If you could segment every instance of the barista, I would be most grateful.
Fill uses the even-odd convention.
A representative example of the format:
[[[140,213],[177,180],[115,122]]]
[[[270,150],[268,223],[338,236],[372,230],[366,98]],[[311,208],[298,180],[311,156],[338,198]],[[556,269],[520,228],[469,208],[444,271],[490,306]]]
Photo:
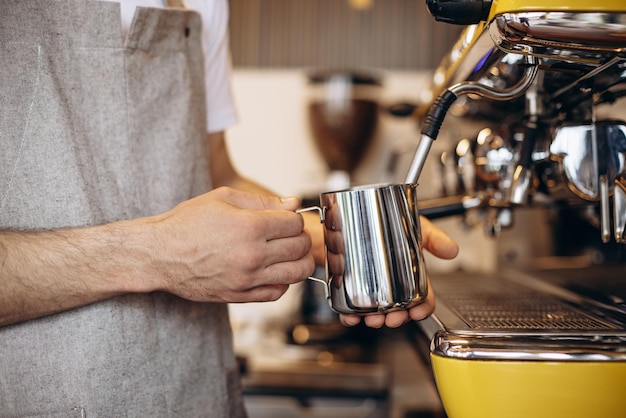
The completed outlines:
[[[276,300],[292,285],[312,273],[315,253],[320,257],[322,245],[318,232],[307,233],[295,198],[278,198],[235,172],[228,158],[223,131],[234,122],[227,75],[226,28],[228,5],[225,0],[189,2],[205,19],[204,27],[198,14],[183,9],[138,8],[123,47],[119,38],[119,4],[86,0],[3,0],[0,4],[0,97],[3,152],[0,157],[0,352],[0,405],[8,416],[245,416],[225,303]],[[417,319],[431,312],[433,300],[413,310],[365,319],[369,326],[398,326],[410,317]],[[442,232],[424,226],[424,245],[443,257],[454,256],[457,247]],[[354,325],[360,317],[343,317],[345,324]]]

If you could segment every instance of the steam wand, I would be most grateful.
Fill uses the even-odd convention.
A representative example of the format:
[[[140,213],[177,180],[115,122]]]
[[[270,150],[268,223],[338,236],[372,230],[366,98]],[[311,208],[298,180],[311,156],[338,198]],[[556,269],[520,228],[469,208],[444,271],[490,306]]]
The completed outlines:
[[[438,134],[446,114],[453,103],[460,95],[467,94],[475,94],[484,98],[501,101],[514,99],[520,96],[529,88],[537,74],[538,68],[538,63],[536,58],[531,56],[525,56],[526,66],[525,72],[519,82],[509,88],[501,90],[497,90],[482,84],[472,81],[462,82],[454,85],[449,88],[439,96],[430,108],[421,130],[422,135],[405,179],[405,183],[410,184],[416,183],[422,170],[431,147]]]

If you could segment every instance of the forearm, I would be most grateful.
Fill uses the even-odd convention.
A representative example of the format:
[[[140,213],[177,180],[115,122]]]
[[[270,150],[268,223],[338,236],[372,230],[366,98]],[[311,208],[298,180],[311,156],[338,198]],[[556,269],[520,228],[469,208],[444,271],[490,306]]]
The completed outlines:
[[[149,232],[140,221],[130,221],[89,228],[36,232],[0,232],[0,325],[15,323],[81,306],[125,293],[151,290],[150,280],[156,276],[148,271],[152,254],[137,243],[142,242],[140,236]]]
[[[275,195],[271,191],[257,183],[240,175],[233,165],[228,151],[224,132],[208,134],[207,139],[209,154],[209,160],[210,174],[214,188],[225,186],[231,187],[238,190],[267,195]]]
[[[298,204],[297,200],[247,193],[228,188],[221,188],[183,202],[163,214],[95,227],[43,232],[0,232],[0,326],[27,320],[81,306],[122,294],[164,291],[192,301],[225,303],[255,302],[275,300],[285,292],[289,285],[300,281],[313,272],[313,259],[310,255],[311,240],[304,231],[302,217],[294,212]]]

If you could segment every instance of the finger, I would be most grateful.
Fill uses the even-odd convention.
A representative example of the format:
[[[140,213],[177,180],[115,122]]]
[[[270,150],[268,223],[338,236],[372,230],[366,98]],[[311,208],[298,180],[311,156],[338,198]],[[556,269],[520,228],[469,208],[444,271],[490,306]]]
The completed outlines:
[[[361,321],[361,317],[357,315],[341,314],[340,315],[340,322],[344,325],[350,327],[358,325]]]
[[[309,254],[311,247],[311,238],[307,232],[301,232],[298,236],[294,236],[285,238],[278,238],[267,241],[264,251],[265,251],[265,265],[266,267],[273,264],[298,260]]]
[[[313,274],[315,268],[315,264],[311,254],[308,254],[304,257],[295,261],[276,263],[265,268],[256,282],[266,284],[278,284],[282,285],[289,284],[294,284],[303,281]]]
[[[406,309],[390,312],[385,316],[385,325],[390,328],[396,328],[402,325],[407,322],[408,322],[409,318],[409,313]]]
[[[428,294],[425,300],[420,304],[413,307],[409,309],[409,315],[410,319],[416,321],[424,319],[431,315],[434,312],[436,299],[434,291],[429,278],[428,281]]]
[[[242,303],[263,302],[275,301],[284,295],[289,288],[289,285],[262,285],[248,290],[248,291],[231,296],[234,300],[230,302]]]
[[[329,251],[326,258],[327,260],[328,271],[332,273],[334,277],[335,276],[343,276],[345,272],[345,257],[341,254],[335,254]]]
[[[430,316],[434,311],[434,300],[431,302],[429,301],[412,308],[409,311],[409,316],[411,320],[418,321],[422,320]]]
[[[374,314],[368,315],[364,317],[364,321],[367,326],[371,328],[381,328],[385,323],[385,314],[379,314],[378,313]]]
[[[324,238],[325,240],[325,244],[328,249],[328,251],[332,252],[336,254],[345,254],[344,236],[340,232],[336,231],[329,231],[327,230]]]
[[[300,236],[304,230],[304,221],[301,215],[294,212],[283,210],[249,210],[246,214],[249,218],[242,220],[249,223],[249,231],[251,235],[261,237],[267,241],[283,238]]]
[[[425,217],[420,217],[420,223],[422,231],[422,243],[423,247],[437,257],[445,259],[451,259],[457,256],[459,251],[458,244],[443,231],[435,226]]]

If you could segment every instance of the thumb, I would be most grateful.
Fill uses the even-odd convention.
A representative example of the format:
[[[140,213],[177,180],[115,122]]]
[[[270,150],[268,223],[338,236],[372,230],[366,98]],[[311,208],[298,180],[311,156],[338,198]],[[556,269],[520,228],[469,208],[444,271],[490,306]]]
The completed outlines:
[[[420,216],[420,220],[422,232],[422,243],[423,247],[435,256],[444,259],[453,259],[458,255],[459,249],[458,244],[443,231],[435,226],[427,219]]]

